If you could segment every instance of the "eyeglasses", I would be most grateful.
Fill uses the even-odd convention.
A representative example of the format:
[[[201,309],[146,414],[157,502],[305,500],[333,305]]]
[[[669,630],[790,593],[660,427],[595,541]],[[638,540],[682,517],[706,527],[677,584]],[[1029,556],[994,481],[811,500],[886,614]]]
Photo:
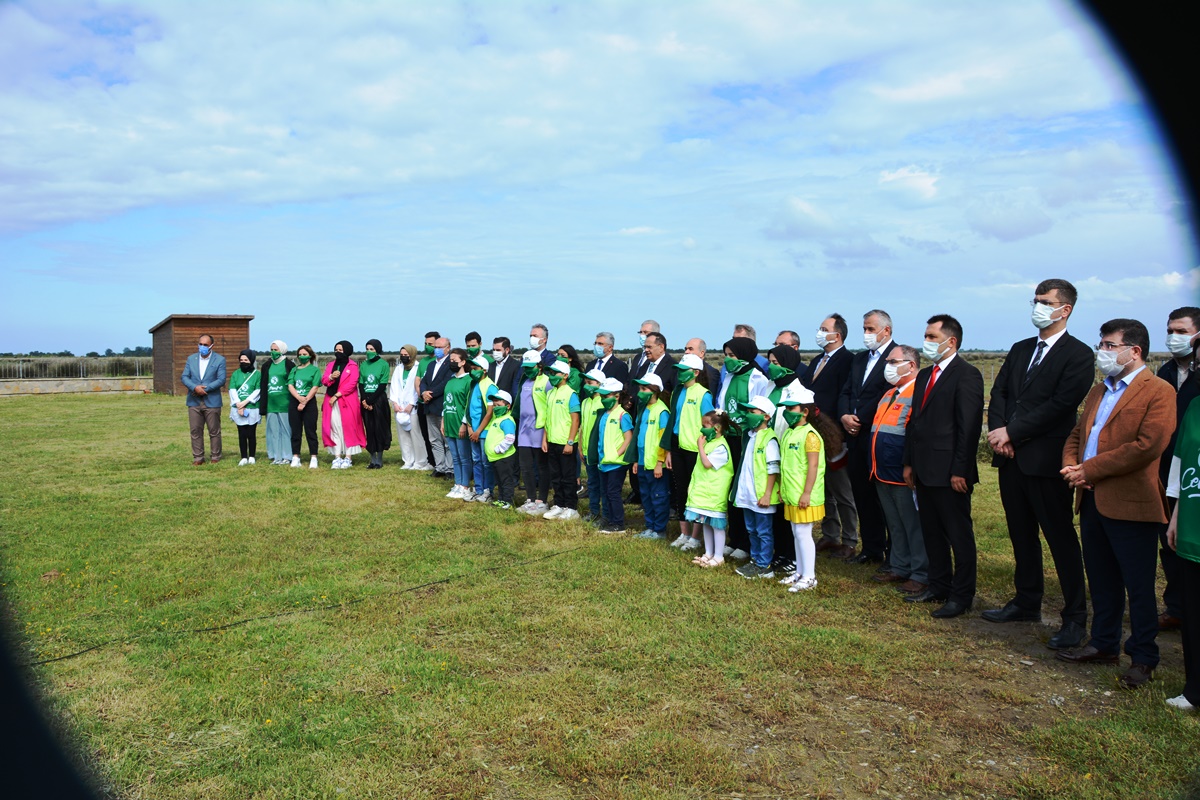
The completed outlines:
[[[1097,346],[1097,350],[1108,351],[1113,351],[1132,346],[1124,343],[1118,343],[1101,341]]]
[[[907,359],[897,360],[892,360],[890,359],[885,361],[886,364],[895,365],[896,366],[907,363],[911,363]]]
[[[1053,302],[1034,299],[1029,301],[1030,307],[1035,307],[1040,304],[1045,305],[1051,307],[1058,307],[1067,304],[1064,302]]]

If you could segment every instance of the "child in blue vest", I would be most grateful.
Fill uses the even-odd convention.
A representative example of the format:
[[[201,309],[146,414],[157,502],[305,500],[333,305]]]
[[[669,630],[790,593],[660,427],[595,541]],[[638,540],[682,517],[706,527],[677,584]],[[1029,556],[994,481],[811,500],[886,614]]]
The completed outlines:
[[[685,509],[685,520],[701,525],[706,553],[693,559],[693,563],[703,567],[715,567],[723,564],[727,522],[728,496],[734,473],[730,449],[724,436],[731,426],[730,416],[722,411],[713,411],[703,416],[700,435],[697,440],[697,463],[690,481]]]
[[[669,517],[671,474],[665,468],[667,452],[661,446],[663,435],[670,423],[670,413],[667,406],[660,398],[663,388],[661,377],[651,372],[643,378],[633,381],[640,386],[637,395],[638,407],[642,408],[638,425],[638,459],[631,468],[639,483],[646,527],[636,538],[661,540],[667,538],[666,531]]]

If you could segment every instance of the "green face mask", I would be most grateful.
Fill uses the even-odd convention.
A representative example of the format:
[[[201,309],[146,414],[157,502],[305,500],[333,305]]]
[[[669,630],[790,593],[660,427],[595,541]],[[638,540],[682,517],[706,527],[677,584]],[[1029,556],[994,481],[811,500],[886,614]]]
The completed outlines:
[[[470,377],[473,382],[477,382],[481,380],[484,375],[484,371],[479,369],[472,369],[470,372]]]
[[[701,427],[701,432],[704,437],[706,441],[713,441],[716,436],[716,429],[713,427]]]
[[[527,379],[532,379],[536,378],[539,372],[539,368],[536,366],[528,366],[522,368],[525,375]]]
[[[585,399],[591,397],[595,395],[599,387],[597,386],[589,385],[585,385],[580,388]]]
[[[564,379],[563,375],[556,373],[549,377],[549,382],[553,387],[557,387],[561,385]]]
[[[497,405],[493,407],[493,416],[499,418],[506,416],[509,412],[509,407],[505,406]]]
[[[754,413],[749,413],[744,416],[744,428],[747,430],[752,430],[756,429],[765,421],[766,417],[764,414],[753,412]]]
[[[678,370],[678,379],[681,384],[687,384],[696,377],[696,373],[692,370],[688,369]]]
[[[601,396],[601,403],[604,409],[612,409],[615,405],[617,401],[617,397],[614,395]]]
[[[806,413],[801,411],[783,411],[783,418],[789,427],[794,427],[806,417]]]
[[[275,360],[279,359],[281,354],[276,350],[271,350],[271,360]]]
[[[568,358],[565,356],[560,354],[556,354],[556,361],[566,363],[568,362]]]
[[[424,347],[422,352],[424,355],[431,356],[434,354],[434,349],[435,349],[433,345],[427,343]]]
[[[380,355],[376,352],[372,351],[368,351],[367,356],[367,360],[371,362],[377,361]]]
[[[307,355],[299,355],[298,360],[300,364],[305,365],[309,363],[311,359],[311,357]]]
[[[474,347],[468,347],[467,350],[468,354],[473,358],[479,355],[481,349],[478,345]]]
[[[768,368],[768,378],[773,381],[777,380],[782,377],[795,374],[794,371],[777,364],[770,364]]]
[[[746,362],[734,357],[726,357],[724,361],[724,365],[727,371],[731,373],[736,373],[748,364]]]
[[[638,391],[637,396],[639,403],[644,404],[648,403],[651,397],[652,392],[648,391]]]

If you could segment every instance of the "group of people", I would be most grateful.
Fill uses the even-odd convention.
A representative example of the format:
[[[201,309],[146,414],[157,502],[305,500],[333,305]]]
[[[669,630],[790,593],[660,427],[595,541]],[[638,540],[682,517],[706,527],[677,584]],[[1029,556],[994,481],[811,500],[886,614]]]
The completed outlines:
[[[930,616],[951,619],[971,610],[976,596],[976,555],[971,503],[985,414],[983,374],[961,355],[963,326],[947,313],[929,317],[920,347],[894,342],[890,315],[875,308],[863,315],[863,351],[849,352],[847,320],[835,312],[814,333],[819,355],[804,365],[797,332],[781,331],[764,355],[751,325],[736,325],[718,368],[708,363],[705,341],[691,338],[677,360],[655,320],[645,320],[638,333],[641,349],[628,363],[615,355],[613,333],[597,333],[588,365],[570,344],[551,349],[546,325],[532,325],[527,349],[518,357],[508,337],[496,337],[484,353],[480,333],[470,332],[459,349],[437,331],[426,333],[423,350],[405,344],[393,370],[373,338],[360,365],[344,340],[322,372],[310,347],[302,346],[294,365],[278,340],[261,367],[248,349],[227,385],[243,463],[254,463],[256,425],[266,414],[268,458],[300,467],[302,428],[315,469],[316,386],[323,385],[322,438],[339,469],[365,448],[378,469],[395,425],[404,468],[454,481],[446,496],[555,520],[581,519],[579,498],[588,496],[587,519],[605,533],[624,533],[626,503],[644,507],[642,539],[667,540],[669,521],[678,520],[679,534],[671,543],[705,569],[744,560],[736,572],[747,579],[780,578],[794,593],[816,587],[816,554],[876,567],[872,580],[894,586],[906,602],[935,604]],[[1128,599],[1131,632],[1123,647],[1132,660],[1118,684],[1133,689],[1150,681],[1158,659],[1158,631],[1181,628],[1188,681],[1173,707],[1200,707],[1200,458],[1200,378],[1196,369],[1200,308],[1177,308],[1168,319],[1166,345],[1172,356],[1155,377],[1146,366],[1150,333],[1137,319],[1114,319],[1102,325],[1096,350],[1067,333],[1078,292],[1067,280],[1040,282],[1031,301],[1034,336],[1015,342],[994,381],[986,410],[987,433],[1014,554],[1014,595],[1003,607],[982,612],[991,623],[1040,621],[1044,587],[1040,533],[1046,539],[1063,594],[1061,625],[1046,644],[1066,662],[1116,664]],[[219,412],[226,373],[207,336],[185,367],[195,463],[203,463],[203,426],[208,423],[214,463],[220,456]],[[1154,590],[1159,558],[1166,576],[1166,611],[1159,615]],[[1090,591],[1093,613],[1088,636],[1086,593]]]

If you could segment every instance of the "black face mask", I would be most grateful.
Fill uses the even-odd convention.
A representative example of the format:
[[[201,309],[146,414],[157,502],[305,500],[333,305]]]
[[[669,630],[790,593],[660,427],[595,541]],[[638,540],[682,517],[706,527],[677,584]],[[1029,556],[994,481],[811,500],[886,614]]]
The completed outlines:
[[[253,365],[249,363],[240,362],[240,368],[242,372],[248,373],[253,371]]]

